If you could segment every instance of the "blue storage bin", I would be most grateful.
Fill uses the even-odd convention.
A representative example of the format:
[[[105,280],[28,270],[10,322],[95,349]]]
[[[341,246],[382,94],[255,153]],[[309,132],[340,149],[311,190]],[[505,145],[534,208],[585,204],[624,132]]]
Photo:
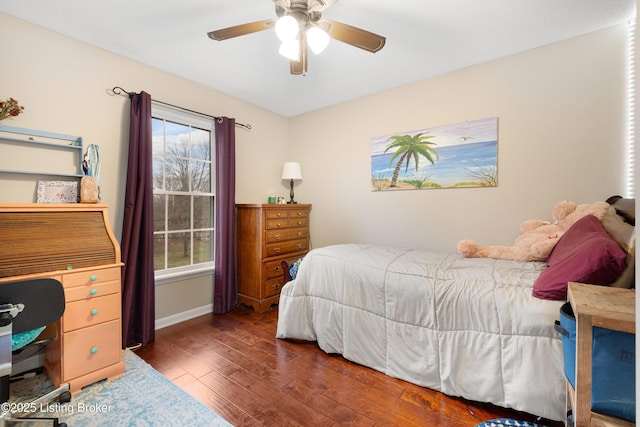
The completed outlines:
[[[630,421],[635,422],[635,334],[626,333],[598,327],[593,327],[591,404],[593,412],[612,416]],[[560,310],[560,321],[556,323],[556,328],[562,336],[565,375],[575,389],[576,337],[576,320],[570,303],[565,303]]]

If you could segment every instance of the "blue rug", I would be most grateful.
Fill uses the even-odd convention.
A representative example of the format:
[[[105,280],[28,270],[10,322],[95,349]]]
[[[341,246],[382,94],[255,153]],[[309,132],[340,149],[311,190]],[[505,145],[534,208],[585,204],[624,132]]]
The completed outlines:
[[[115,379],[94,384],[73,395],[71,402],[62,404],[56,402],[46,405],[30,416],[43,417],[58,417],[61,422],[66,422],[70,427],[127,426],[145,427],[166,426],[183,426],[226,427],[231,425],[211,410],[167,379],[131,351],[125,350],[122,355],[126,367],[124,375]],[[54,388],[44,373],[34,377],[11,384],[11,402],[23,401],[25,396],[40,396]]]
[[[476,425],[476,427],[546,427],[540,424],[526,421],[514,420],[515,419],[498,418],[500,419],[495,419],[487,421],[481,423]]]

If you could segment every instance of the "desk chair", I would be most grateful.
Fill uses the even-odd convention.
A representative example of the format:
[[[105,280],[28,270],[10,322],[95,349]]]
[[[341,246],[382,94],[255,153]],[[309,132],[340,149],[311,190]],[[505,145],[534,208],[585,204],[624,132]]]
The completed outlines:
[[[46,326],[54,323],[59,320],[65,310],[65,300],[64,291],[61,283],[55,279],[41,278],[12,282],[0,283],[0,402],[5,403],[9,398],[9,378],[12,372],[13,358],[13,351],[17,345],[25,347],[27,341],[35,339],[39,332]],[[30,426],[64,426],[54,418],[29,418],[33,413],[19,413],[3,410],[0,414],[0,427],[17,426],[23,423]],[[45,405],[58,398],[62,401],[70,401],[69,385],[66,384],[35,400],[14,406],[28,408],[40,408],[41,403]]]

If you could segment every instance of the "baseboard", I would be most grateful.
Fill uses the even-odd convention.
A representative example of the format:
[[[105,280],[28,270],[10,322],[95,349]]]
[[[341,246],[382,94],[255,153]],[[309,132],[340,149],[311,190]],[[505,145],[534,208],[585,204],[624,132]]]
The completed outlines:
[[[157,330],[175,324],[200,316],[206,314],[213,312],[213,304],[207,304],[207,305],[188,310],[183,312],[161,318],[155,320],[155,329]]]

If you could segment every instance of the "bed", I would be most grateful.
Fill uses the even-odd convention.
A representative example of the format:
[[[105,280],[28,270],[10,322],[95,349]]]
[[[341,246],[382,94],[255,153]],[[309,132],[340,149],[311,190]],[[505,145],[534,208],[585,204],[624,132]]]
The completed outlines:
[[[533,286],[544,271],[551,268],[544,262],[525,262],[485,258],[465,258],[457,254],[362,244],[340,244],[312,250],[303,258],[295,279],[284,285],[280,296],[277,337],[313,341],[325,352],[340,354],[347,359],[395,377],[451,395],[511,408],[554,420],[564,419],[566,409],[561,337],[553,328],[564,300],[546,300],[532,296]],[[634,264],[627,258],[623,267],[627,272]]]

